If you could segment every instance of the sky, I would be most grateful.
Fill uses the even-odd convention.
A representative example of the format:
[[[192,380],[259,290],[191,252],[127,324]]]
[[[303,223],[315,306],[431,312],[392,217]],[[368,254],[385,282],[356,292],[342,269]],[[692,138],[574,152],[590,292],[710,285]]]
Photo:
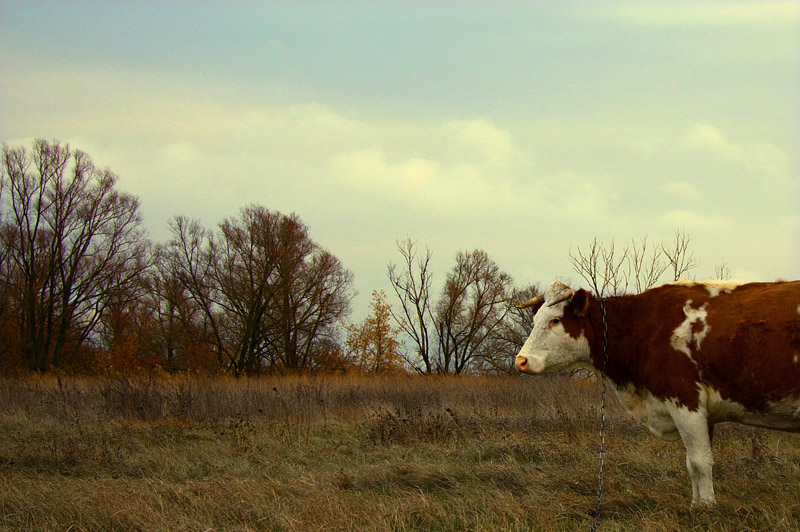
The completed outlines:
[[[354,316],[365,315],[371,291],[389,288],[386,265],[400,260],[396,241],[410,238],[433,253],[434,282],[440,286],[458,250],[484,249],[519,285],[577,278],[568,255],[596,238],[621,243],[647,236],[650,242],[671,241],[676,230],[686,231],[699,266],[692,274],[702,280],[724,262],[732,277],[750,281],[800,278],[800,179],[800,2],[742,1],[382,1],[319,0],[244,2],[136,1],[132,2],[0,0],[0,142],[28,147],[36,137],[68,143],[119,175],[119,188],[139,197],[146,227],[156,243],[169,239],[168,221],[179,214],[213,226],[251,203],[298,216],[309,226],[312,238],[339,258],[355,276]]]

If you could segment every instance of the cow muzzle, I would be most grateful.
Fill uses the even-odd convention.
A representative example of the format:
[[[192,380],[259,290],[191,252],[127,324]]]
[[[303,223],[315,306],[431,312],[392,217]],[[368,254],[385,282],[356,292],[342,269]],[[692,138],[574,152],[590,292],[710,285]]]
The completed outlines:
[[[517,371],[524,373],[531,373],[529,366],[528,359],[523,356],[517,356],[515,360],[514,366]]]

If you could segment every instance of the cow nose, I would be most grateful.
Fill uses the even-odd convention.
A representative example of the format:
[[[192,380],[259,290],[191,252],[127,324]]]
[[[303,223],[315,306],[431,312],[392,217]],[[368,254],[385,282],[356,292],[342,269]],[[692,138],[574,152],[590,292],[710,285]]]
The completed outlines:
[[[525,371],[527,368],[528,362],[527,358],[521,356],[517,356],[515,362],[515,368],[519,371]]]

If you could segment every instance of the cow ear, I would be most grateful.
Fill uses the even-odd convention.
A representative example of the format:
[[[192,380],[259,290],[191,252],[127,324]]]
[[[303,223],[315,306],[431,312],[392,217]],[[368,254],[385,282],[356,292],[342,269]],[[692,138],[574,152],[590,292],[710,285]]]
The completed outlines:
[[[583,289],[578,289],[574,294],[571,300],[572,305],[574,313],[579,317],[584,317],[588,312],[590,300],[589,293]]]

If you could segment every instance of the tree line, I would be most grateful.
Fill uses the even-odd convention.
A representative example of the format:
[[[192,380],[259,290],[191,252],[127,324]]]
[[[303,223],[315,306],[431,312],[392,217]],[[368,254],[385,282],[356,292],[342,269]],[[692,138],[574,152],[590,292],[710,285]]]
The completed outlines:
[[[408,371],[456,373],[509,366],[489,354],[489,344],[503,342],[512,281],[481,251],[459,254],[434,312],[441,355],[422,368],[407,353],[403,336],[412,329],[402,315],[393,311],[385,293],[374,293],[369,316],[360,324],[346,324],[355,292],[352,272],[309,236],[309,229],[296,214],[285,215],[255,204],[247,206],[214,227],[205,227],[201,221],[176,215],[169,223],[169,240],[153,244],[144,229],[138,198],[117,189],[118,175],[96,166],[89,155],[57,141],[35,140],[30,148],[3,144],[0,191],[0,366],[4,372],[18,370],[45,372],[55,368],[79,371],[128,371],[151,368],[224,372],[236,375],[268,372],[343,371],[354,368],[371,373]],[[390,265],[389,277],[396,282],[397,269]]]
[[[433,285],[432,252],[409,239],[396,243],[400,260],[386,267],[395,305],[382,290],[373,293],[368,317],[359,323],[347,323],[354,295],[353,275],[336,257],[309,237],[309,229],[296,214],[285,215],[254,204],[210,228],[198,220],[176,215],[169,223],[168,241],[154,244],[144,229],[138,198],[117,189],[118,177],[108,169],[97,168],[88,154],[55,141],[35,140],[30,148],[3,144],[0,187],[0,372],[58,370],[89,372],[163,370],[245,374],[315,371],[408,372],[423,374],[502,373],[511,371],[511,361],[532,328],[533,314],[513,305],[540,294],[539,284],[518,285],[483,250],[459,251],[438,292]],[[688,237],[679,233],[675,248],[661,247],[659,253],[635,243],[619,256],[595,240],[588,250],[571,255],[576,271],[598,290],[611,285],[618,292],[633,281],[640,290],[672,266],[677,275],[697,266],[687,249]]]
[[[229,372],[233,374],[310,369],[336,354],[339,323],[348,315],[353,294],[353,274],[333,255],[310,238],[308,228],[296,215],[286,215],[252,204],[212,229],[198,221],[177,215],[169,224],[171,239],[155,245],[144,230],[138,198],[117,189],[118,177],[107,169],[97,168],[87,154],[55,141],[36,140],[30,149],[4,145],[0,194],[0,280],[3,288],[0,312],[0,363],[2,367],[44,372],[54,367],[93,371],[155,367]]]

